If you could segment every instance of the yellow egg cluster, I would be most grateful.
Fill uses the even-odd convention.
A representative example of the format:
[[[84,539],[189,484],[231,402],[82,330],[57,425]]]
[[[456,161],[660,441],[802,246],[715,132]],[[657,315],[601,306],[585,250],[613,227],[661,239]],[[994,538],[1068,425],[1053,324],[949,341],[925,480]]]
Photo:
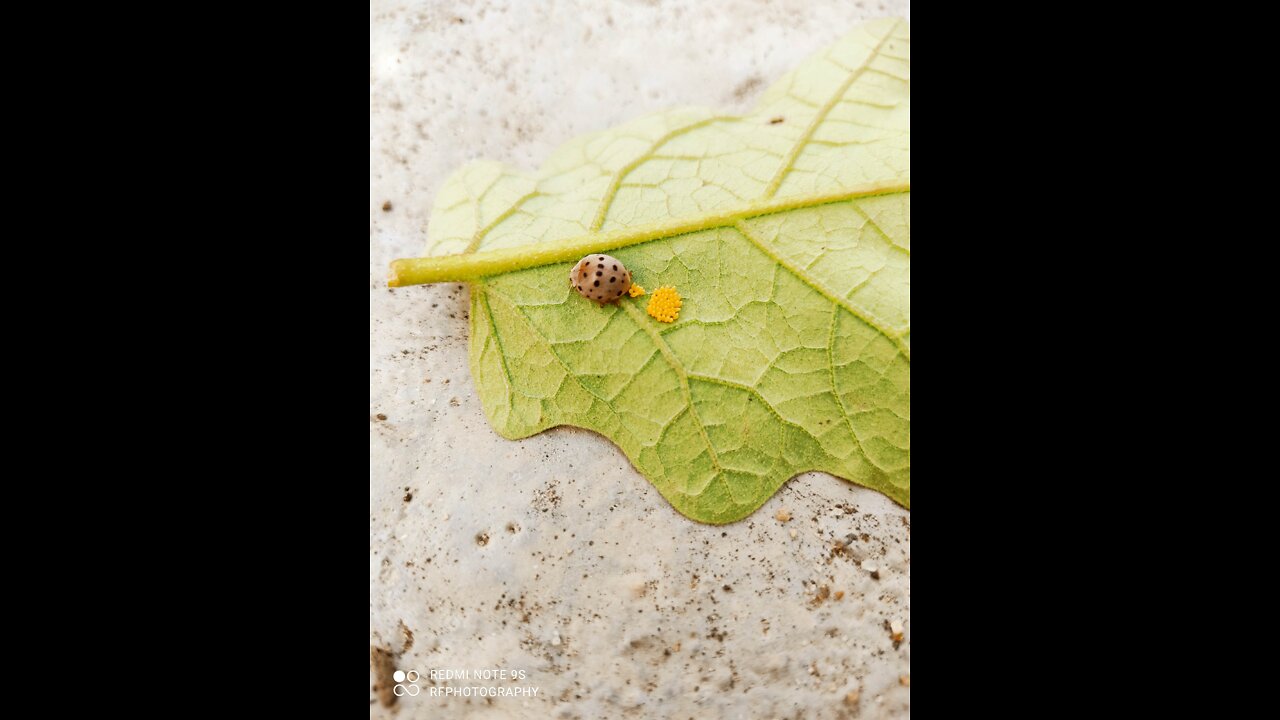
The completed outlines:
[[[638,297],[644,295],[646,291],[639,285],[633,282],[628,291],[630,298]]]
[[[646,309],[648,314],[661,322],[670,323],[677,319],[682,303],[679,293],[672,286],[663,286],[654,291]]]

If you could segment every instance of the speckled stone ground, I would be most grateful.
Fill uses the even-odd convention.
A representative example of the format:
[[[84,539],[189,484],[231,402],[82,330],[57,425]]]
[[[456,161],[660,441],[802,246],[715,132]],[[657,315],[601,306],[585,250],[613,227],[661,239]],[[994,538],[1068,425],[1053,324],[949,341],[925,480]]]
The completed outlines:
[[[467,369],[467,288],[459,284],[388,290],[383,281],[389,260],[420,253],[434,193],[451,170],[479,156],[534,169],[561,141],[653,111],[689,103],[743,111],[774,78],[866,17],[910,14],[907,3],[738,0],[692,3],[632,2],[372,2],[370,14],[370,647],[370,717],[429,718],[781,718],[908,717],[910,704],[910,514],[886,498],[823,474],[797,476],[749,520],[723,527],[699,525],[677,514],[611,443],[590,432],[562,427],[516,443],[499,438],[486,424]],[[533,698],[431,697],[431,688],[475,686],[539,688]],[[445,668],[522,670],[524,680],[431,681],[428,671]],[[394,669],[419,671],[418,696],[393,698]],[[890,638],[893,621],[906,627],[901,643]]]

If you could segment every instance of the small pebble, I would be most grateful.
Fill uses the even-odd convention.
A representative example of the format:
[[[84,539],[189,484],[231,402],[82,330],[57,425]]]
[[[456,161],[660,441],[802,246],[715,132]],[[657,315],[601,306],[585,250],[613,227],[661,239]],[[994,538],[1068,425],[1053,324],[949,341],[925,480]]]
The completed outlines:
[[[384,212],[388,212],[392,210],[392,204],[389,200],[384,202],[381,208]]]
[[[906,687],[910,687],[910,679],[909,675],[902,675],[899,679],[900,685]]]
[[[846,705],[853,706],[857,704],[859,700],[860,696],[860,692],[856,690],[850,692],[845,696],[844,701]]]
[[[797,532],[795,529],[791,529],[789,532],[791,538],[794,539],[797,537]]]
[[[892,620],[890,624],[891,639],[895,642],[899,642],[903,640],[903,633],[904,627],[901,621],[897,620]]]
[[[775,518],[779,521],[784,523],[789,521],[793,518],[790,513],[787,509],[781,509],[775,514]]]

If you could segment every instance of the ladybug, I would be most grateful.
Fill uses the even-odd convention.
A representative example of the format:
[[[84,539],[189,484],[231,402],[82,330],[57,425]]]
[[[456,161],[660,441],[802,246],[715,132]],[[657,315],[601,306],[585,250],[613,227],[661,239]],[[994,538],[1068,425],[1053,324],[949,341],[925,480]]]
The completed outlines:
[[[573,266],[569,275],[570,285],[581,295],[587,299],[602,305],[616,301],[628,292],[632,284],[630,273],[620,261],[610,255],[596,254],[586,256]]]

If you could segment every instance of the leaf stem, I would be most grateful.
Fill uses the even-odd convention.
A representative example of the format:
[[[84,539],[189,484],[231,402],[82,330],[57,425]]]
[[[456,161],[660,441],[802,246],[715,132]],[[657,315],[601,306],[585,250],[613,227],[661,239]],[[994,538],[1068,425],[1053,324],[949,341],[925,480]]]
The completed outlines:
[[[574,262],[588,254],[605,252],[658,239],[732,225],[743,219],[866,197],[910,192],[909,181],[888,184],[860,186],[825,195],[790,198],[753,203],[687,219],[676,219],[619,230],[593,233],[542,243],[473,253],[402,259],[391,262],[388,286],[393,287],[430,283],[467,281],[555,263]]]

